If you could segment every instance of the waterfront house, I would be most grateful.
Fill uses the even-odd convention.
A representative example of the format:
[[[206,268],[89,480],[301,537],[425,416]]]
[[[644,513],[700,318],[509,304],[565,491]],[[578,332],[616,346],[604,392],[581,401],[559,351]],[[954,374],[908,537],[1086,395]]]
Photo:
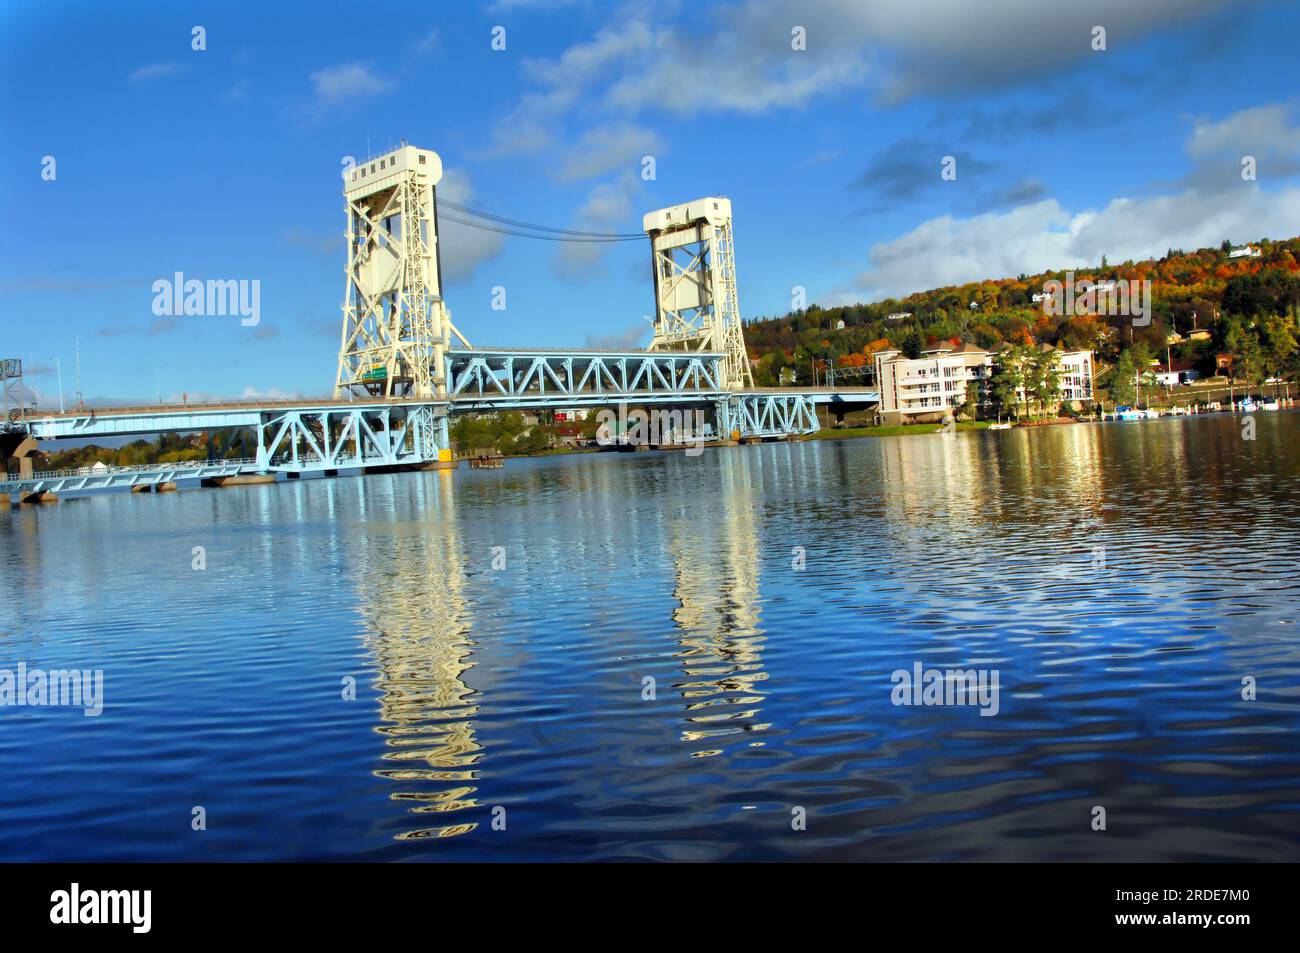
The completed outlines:
[[[1199,378],[1199,373],[1196,369],[1193,361],[1174,359],[1171,364],[1162,362],[1156,365],[1154,369],[1155,382],[1163,386],[1171,387],[1190,382]]]

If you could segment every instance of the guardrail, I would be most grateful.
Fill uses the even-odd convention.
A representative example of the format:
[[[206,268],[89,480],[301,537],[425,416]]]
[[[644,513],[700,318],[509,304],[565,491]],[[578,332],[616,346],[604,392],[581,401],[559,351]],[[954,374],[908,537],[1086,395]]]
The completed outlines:
[[[360,400],[338,399],[331,397],[279,397],[247,400],[216,399],[201,401],[167,401],[142,405],[110,406],[90,406],[62,411],[53,409],[31,408],[24,411],[25,420],[93,416],[98,414],[145,413],[152,411],[170,412],[175,411],[215,409],[245,409],[265,407],[289,407],[346,405],[356,403],[407,403],[416,402],[409,398],[389,398],[379,397]]]
[[[213,460],[164,462],[126,466],[115,466],[97,469],[90,467],[70,468],[51,470],[35,470],[30,476],[14,482],[31,482],[37,480],[63,479],[84,476],[103,476],[139,472],[154,472],[165,470],[201,469],[216,466],[228,466],[251,465],[257,462],[256,458],[246,458],[215,459]]]

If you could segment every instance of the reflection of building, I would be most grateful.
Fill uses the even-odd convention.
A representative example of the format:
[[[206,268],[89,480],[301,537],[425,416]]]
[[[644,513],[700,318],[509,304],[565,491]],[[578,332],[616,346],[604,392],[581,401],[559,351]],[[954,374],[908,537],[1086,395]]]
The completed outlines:
[[[471,623],[464,596],[466,574],[456,526],[451,472],[439,471],[426,480],[402,481],[401,488],[426,498],[411,501],[418,512],[431,514],[426,521],[372,521],[348,547],[359,563],[358,590],[369,595],[362,609],[371,631],[367,640],[377,665],[381,723],[376,730],[384,736],[388,766],[375,773],[399,785],[391,797],[409,803],[413,814],[430,816],[422,827],[399,835],[399,840],[451,836],[472,831],[478,824],[462,819],[461,812],[479,807],[475,799],[479,751],[473,721],[479,712],[474,692],[464,682],[474,644],[469,638]]]
[[[876,378],[880,385],[881,397],[880,408],[887,424],[937,421],[952,413],[964,403],[970,384],[982,392],[991,376],[995,355],[968,342],[955,346],[945,342],[921,353],[919,358],[909,359],[896,349],[882,350],[875,355]],[[1092,352],[1087,350],[1068,351],[1043,344],[1042,350],[1053,354],[1059,377],[1057,391],[1057,400],[1078,402],[1092,399],[1093,363]],[[1017,390],[1018,400],[1024,401],[1023,387]]]
[[[761,668],[764,633],[759,624],[759,566],[754,511],[745,454],[721,454],[717,457],[722,486],[708,504],[688,503],[666,520],[675,578],[674,595],[679,604],[673,613],[685,679],[676,685],[686,702],[687,723],[681,740],[706,746],[691,752],[695,758],[720,754],[725,744],[739,740],[755,744],[752,735],[771,726],[759,720],[764,694],[760,689],[768,674]],[[707,507],[708,513],[696,512],[699,506]]]

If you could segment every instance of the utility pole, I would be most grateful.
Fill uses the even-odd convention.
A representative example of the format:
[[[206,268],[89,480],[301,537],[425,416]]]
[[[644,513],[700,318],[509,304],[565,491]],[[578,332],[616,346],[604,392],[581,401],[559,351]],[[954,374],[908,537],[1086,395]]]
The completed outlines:
[[[75,343],[75,381],[77,405],[78,410],[82,409],[84,405],[83,402],[80,377],[80,364],[79,333],[74,337]]]
[[[55,355],[56,367],[58,376],[59,398],[60,413],[64,413],[64,396],[61,372],[61,358]]]

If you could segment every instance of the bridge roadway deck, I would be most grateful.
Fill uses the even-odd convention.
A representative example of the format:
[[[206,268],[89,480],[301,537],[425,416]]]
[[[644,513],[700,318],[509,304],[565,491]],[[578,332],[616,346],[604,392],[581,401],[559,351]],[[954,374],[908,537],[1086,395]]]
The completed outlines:
[[[250,473],[302,473],[451,464],[448,418],[459,413],[625,406],[694,409],[712,413],[706,432],[731,434],[744,439],[770,439],[813,433],[820,427],[815,410],[820,405],[837,414],[876,405],[877,393],[862,387],[767,388],[733,391],[721,387],[721,353],[479,348],[449,351],[445,367],[446,395],[443,399],[298,397],[177,402],[111,407],[81,407],[59,412],[41,409],[26,412],[20,421],[0,422],[0,445],[16,445],[27,435],[38,440],[80,439],[247,428],[257,434],[257,456],[234,466],[214,461],[202,466],[161,466],[121,473],[41,475],[0,485],[0,493],[34,494],[168,483],[189,477],[215,480]]]
[[[24,424],[13,428],[27,431],[39,440],[147,434],[258,426],[267,414],[355,409],[409,408],[445,405],[450,413],[457,413],[460,405],[476,404],[474,397],[454,398],[444,402],[416,400],[406,398],[354,400],[317,397],[246,400],[222,400],[118,406],[97,406],[61,411],[45,409],[28,410]],[[791,388],[757,388],[740,391],[679,392],[676,402],[711,401],[733,396],[805,397],[816,405],[844,405],[868,407],[878,403],[878,393],[865,388]],[[545,403],[534,402],[515,409],[535,407],[562,409],[590,401],[601,403],[617,402],[622,395],[606,394],[598,401],[595,394],[581,402],[569,394],[546,395]],[[627,394],[626,403],[638,403],[636,394]]]

